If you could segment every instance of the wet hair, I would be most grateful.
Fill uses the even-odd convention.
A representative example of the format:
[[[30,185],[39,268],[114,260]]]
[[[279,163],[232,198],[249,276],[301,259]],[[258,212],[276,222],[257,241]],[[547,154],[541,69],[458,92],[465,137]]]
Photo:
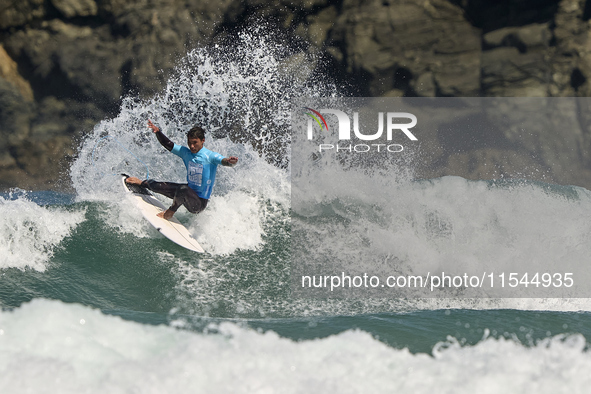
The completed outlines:
[[[205,139],[205,131],[202,127],[198,126],[194,126],[194,127],[190,129],[187,133],[187,139],[192,139],[197,138],[203,140]]]

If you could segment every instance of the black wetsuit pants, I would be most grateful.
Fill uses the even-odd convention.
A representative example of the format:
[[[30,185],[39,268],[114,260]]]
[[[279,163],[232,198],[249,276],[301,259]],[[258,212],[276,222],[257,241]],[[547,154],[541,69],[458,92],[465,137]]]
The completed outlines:
[[[174,213],[182,204],[190,212],[196,214],[204,210],[207,205],[208,201],[207,199],[200,198],[195,191],[186,184],[182,184],[167,182],[159,182],[152,180],[144,180],[141,185],[150,190],[163,195],[174,200],[170,208]]]

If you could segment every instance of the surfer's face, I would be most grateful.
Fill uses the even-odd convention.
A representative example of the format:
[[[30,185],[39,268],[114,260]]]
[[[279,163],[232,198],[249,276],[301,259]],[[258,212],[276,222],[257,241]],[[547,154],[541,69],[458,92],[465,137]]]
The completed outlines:
[[[198,152],[203,148],[204,143],[204,139],[196,138],[188,138],[188,146],[191,152],[194,154]]]

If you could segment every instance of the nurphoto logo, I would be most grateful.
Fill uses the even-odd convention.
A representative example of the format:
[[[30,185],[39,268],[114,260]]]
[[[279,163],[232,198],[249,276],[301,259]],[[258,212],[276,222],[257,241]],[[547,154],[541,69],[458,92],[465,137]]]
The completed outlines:
[[[405,112],[378,112],[378,130],[373,134],[364,134],[360,131],[359,122],[359,112],[353,112],[353,131],[356,138],[362,141],[375,141],[382,138],[384,130],[384,118],[386,125],[386,141],[392,141],[394,135],[402,133],[411,141],[418,141],[410,129],[417,125],[417,119],[415,115]],[[318,130],[328,132],[329,128],[324,115],[328,114],[336,116],[338,124],[338,134],[339,142],[344,141],[351,141],[351,122],[349,116],[343,111],[335,109],[320,109],[318,111],[308,107],[303,108],[311,112],[305,112],[309,117],[307,125],[307,137],[309,141],[314,139],[314,129],[320,129]],[[403,145],[397,144],[375,143],[371,144],[364,143],[360,144],[348,144],[344,143],[330,144],[324,143],[319,145],[319,152],[332,150],[339,152],[356,152],[360,153],[372,151],[383,152],[402,152],[404,149]]]

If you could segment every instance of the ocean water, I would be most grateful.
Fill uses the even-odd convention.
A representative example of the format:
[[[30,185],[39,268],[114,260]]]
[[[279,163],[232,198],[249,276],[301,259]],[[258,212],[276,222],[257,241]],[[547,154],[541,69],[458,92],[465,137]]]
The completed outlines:
[[[452,241],[457,261],[506,264],[517,259],[526,267],[569,259],[586,263],[589,252],[591,194],[583,188],[527,182],[469,181],[455,176],[417,182],[406,174],[394,174],[398,202],[396,213],[375,221],[376,212],[388,213],[386,203],[376,193],[340,190],[338,181],[332,187],[342,199],[320,193],[291,207],[289,107],[294,96],[337,96],[343,92],[313,72],[315,57],[302,55],[258,35],[242,35],[231,51],[221,46],[190,51],[164,92],[150,100],[126,99],[118,117],[101,122],[83,140],[70,171],[75,193],[9,191],[0,197],[0,393],[140,392],[293,393],[335,392],[494,393],[505,391],[520,393],[589,392],[591,302],[587,299],[459,299],[452,296],[431,299],[345,298],[296,298],[290,290],[292,223],[305,213],[329,223],[345,210],[369,227],[377,252],[387,253],[393,246],[403,261],[427,263],[450,255]],[[215,191],[206,211],[194,216],[181,209],[177,215],[209,253],[196,254],[175,245],[154,230],[125,198],[117,173],[175,181],[184,179],[184,166],[160,146],[145,124],[149,117],[174,141],[183,142],[187,127],[196,123],[208,124],[211,134],[205,142],[209,149],[241,158],[238,167],[218,169]],[[351,243],[336,220],[333,228],[315,242]]]

